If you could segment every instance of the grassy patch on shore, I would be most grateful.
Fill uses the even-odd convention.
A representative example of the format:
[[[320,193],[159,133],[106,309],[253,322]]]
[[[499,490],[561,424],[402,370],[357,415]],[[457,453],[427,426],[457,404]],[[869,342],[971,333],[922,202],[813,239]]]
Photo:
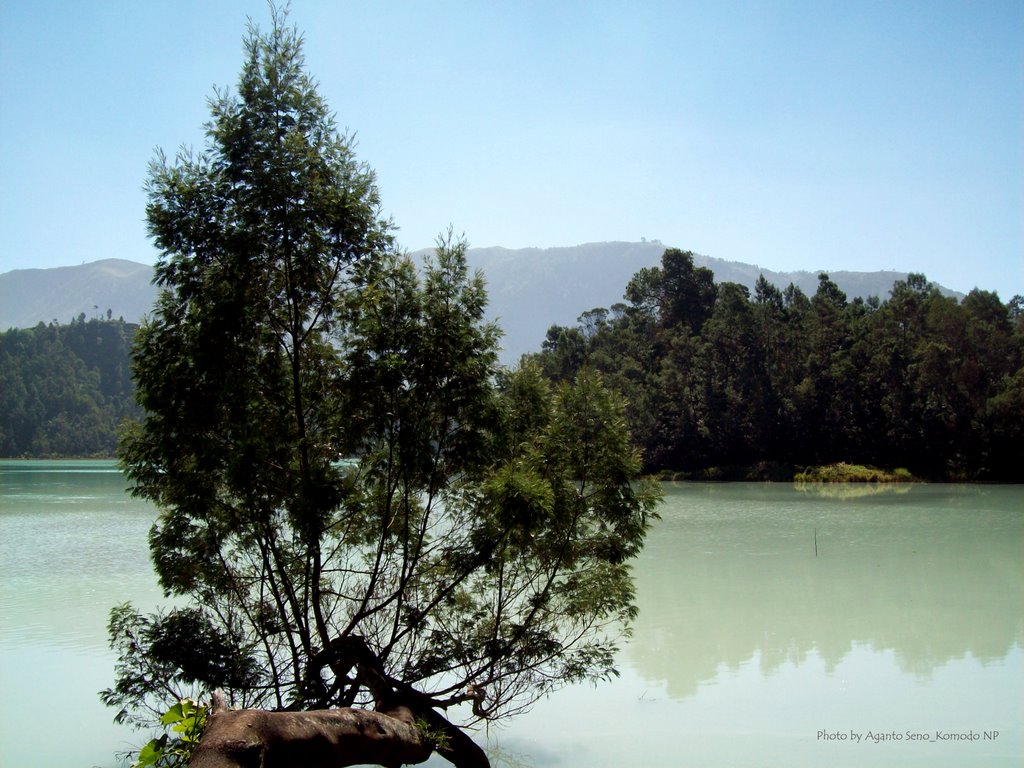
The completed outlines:
[[[868,466],[843,463],[838,463],[827,465],[807,468],[802,472],[797,472],[793,478],[796,483],[896,483],[919,482],[909,471],[903,468],[898,468],[891,471]]]

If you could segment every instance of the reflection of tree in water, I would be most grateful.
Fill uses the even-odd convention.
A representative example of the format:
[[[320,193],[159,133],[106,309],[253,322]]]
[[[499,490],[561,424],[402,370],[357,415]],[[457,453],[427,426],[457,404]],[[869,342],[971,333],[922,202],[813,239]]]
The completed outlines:
[[[891,496],[911,494],[913,485],[899,483],[835,483],[813,482],[793,483],[793,488],[800,493],[825,498],[850,500],[878,496]]]
[[[758,655],[764,675],[789,662],[800,665],[814,649],[831,672],[858,643],[876,651],[893,650],[902,672],[927,676],[937,667],[970,653],[984,664],[1004,658],[1016,643],[1024,646],[1024,588],[1020,564],[1024,522],[1018,510],[1023,492],[1005,487],[914,486],[909,493],[823,498],[794,493],[791,485],[673,486],[636,570],[640,611],[635,637],[625,653],[644,678],[664,682],[671,697],[680,698],[694,694],[701,683],[715,679],[722,665],[733,670]],[[818,557],[814,551],[814,529],[818,538]]]

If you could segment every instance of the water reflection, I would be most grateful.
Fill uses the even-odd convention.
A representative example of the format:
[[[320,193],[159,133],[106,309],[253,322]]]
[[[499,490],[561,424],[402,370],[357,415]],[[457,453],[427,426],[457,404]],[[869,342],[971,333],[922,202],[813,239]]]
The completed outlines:
[[[803,494],[833,499],[859,499],[877,496],[903,496],[912,492],[913,486],[908,484],[894,483],[835,483],[813,482],[793,483],[794,490]]]
[[[667,485],[668,499],[635,568],[641,610],[634,638],[619,657],[623,675],[610,684],[573,686],[541,702],[534,711],[489,734],[496,765],[678,768],[681,764],[709,768],[743,765],[832,766],[839,768],[1019,764],[1022,751],[1022,570],[1022,488],[915,486],[866,494],[842,492],[825,497],[778,485]],[[145,609],[162,602],[148,559],[146,534],[156,512],[124,494],[124,483],[112,465],[0,463],[0,686],[9,705],[0,709],[0,765],[67,766],[69,743],[74,745],[72,765],[114,765],[113,753],[139,742],[139,734],[111,725],[112,713],[101,705],[95,692],[111,683],[115,660],[106,645],[106,612],[116,603],[129,598]],[[998,742],[978,745],[907,745],[869,752],[815,740],[817,729],[996,728],[1003,733]],[[53,708],[53,691],[60,691],[61,707]],[[435,756],[429,766],[448,765]]]
[[[702,684],[716,679],[723,666],[734,670],[755,658],[763,674],[770,674],[786,663],[802,664],[813,651],[832,672],[857,645],[894,653],[900,671],[926,677],[944,663],[970,655],[985,664],[1004,659],[1014,646],[1024,645],[1024,580],[1021,567],[1024,531],[1019,488],[991,487],[903,486],[896,492],[868,493],[806,494],[784,485],[668,485],[666,502],[636,571],[640,614],[626,657],[648,681],[663,683],[670,697],[680,699],[694,695]]]

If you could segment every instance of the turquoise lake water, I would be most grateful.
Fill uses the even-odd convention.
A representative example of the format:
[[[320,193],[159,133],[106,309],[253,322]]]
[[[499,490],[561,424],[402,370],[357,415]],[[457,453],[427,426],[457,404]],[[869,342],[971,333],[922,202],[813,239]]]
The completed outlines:
[[[1018,766],[1024,752],[1024,486],[921,485],[886,488],[736,484],[666,484],[666,499],[635,570],[641,611],[632,640],[619,653],[621,676],[613,683],[561,690],[520,718],[476,737],[487,744],[494,764],[542,768],[572,766]],[[115,726],[95,692],[111,684],[115,659],[108,649],[105,625],[110,606],[128,600],[149,609],[162,599],[151,572],[145,540],[156,511],[126,494],[124,480],[110,462],[5,462],[0,462],[0,759],[2,768],[119,765],[114,753],[145,740],[141,734]]]

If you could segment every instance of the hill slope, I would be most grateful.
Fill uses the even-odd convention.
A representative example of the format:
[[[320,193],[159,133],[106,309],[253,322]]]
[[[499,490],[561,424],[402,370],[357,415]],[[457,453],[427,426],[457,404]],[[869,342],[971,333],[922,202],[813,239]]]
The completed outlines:
[[[130,348],[137,327],[120,320],[90,320],[65,324],[38,325],[32,328],[0,331],[0,457],[91,456],[112,456],[116,449],[119,425],[125,417],[137,415],[133,383],[130,377]]]
[[[88,318],[105,317],[109,308],[112,318],[121,318],[130,323],[137,323],[151,307],[157,290],[152,284],[153,266],[120,259],[107,259],[76,266],[45,269],[14,270],[0,275],[0,331],[12,328],[30,328],[41,322],[69,323],[83,313]]]

